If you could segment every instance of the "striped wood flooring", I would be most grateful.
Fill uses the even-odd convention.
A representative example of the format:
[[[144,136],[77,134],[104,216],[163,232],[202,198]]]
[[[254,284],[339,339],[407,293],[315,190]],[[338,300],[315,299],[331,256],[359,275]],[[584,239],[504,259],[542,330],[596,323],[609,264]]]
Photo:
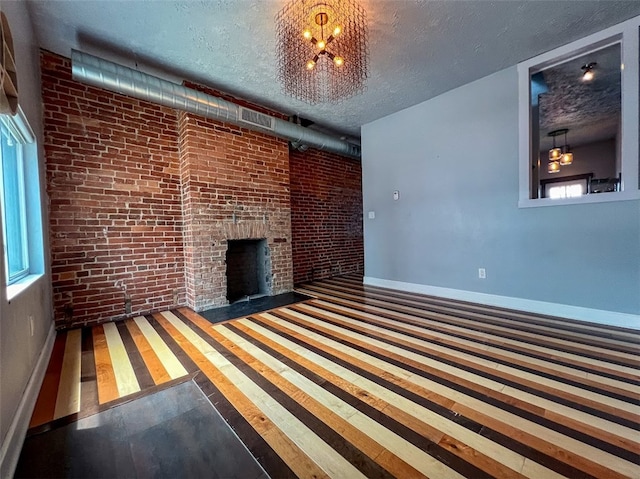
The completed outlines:
[[[57,398],[44,415],[36,410],[32,424],[110,404],[173,382],[193,378],[272,477],[354,478],[358,477],[439,478],[640,478],[640,380],[638,332],[363,286],[360,277],[342,277],[301,286],[297,290],[317,299],[214,325],[186,308],[59,335],[41,397]]]
[[[193,365],[185,367],[180,359],[185,354],[167,334],[155,326],[153,317],[139,317],[116,323],[107,323],[90,328],[76,329],[58,332],[51,356],[30,423],[30,434],[55,426],[55,421],[66,423],[95,413],[117,404],[124,398],[128,400],[189,379],[189,373],[198,370]]]

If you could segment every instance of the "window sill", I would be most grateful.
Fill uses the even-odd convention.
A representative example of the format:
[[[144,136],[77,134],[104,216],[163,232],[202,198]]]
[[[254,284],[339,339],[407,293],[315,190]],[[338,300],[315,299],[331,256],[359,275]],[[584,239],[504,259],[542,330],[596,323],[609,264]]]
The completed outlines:
[[[32,274],[27,276],[19,281],[6,287],[7,297],[7,301],[10,302],[16,299],[19,295],[25,291],[39,279],[44,276],[42,274]]]
[[[554,199],[550,198],[528,199],[520,199],[518,203],[518,208],[544,207],[580,204],[586,204],[610,202],[621,201],[636,200],[640,199],[640,190],[634,191],[609,192],[585,195],[573,198],[562,198]]]

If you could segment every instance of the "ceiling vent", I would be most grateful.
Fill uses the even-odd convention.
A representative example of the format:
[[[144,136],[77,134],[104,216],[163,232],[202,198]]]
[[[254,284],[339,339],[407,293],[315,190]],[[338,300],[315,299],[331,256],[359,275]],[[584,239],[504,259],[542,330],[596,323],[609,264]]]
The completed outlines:
[[[250,124],[264,129],[273,130],[273,118],[269,116],[247,108],[239,107],[240,111],[240,119],[242,122]]]

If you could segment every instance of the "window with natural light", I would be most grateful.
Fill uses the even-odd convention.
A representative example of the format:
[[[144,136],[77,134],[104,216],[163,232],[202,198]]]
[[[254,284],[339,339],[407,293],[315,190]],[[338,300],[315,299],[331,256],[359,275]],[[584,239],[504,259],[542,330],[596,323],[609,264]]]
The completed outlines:
[[[583,188],[583,184],[574,184],[570,185],[551,186],[548,190],[548,197],[553,199],[564,198],[569,198],[578,197],[584,194]]]
[[[30,254],[33,250],[34,241],[30,241],[40,229],[40,217],[39,198],[30,204],[37,205],[36,211],[30,211],[28,194],[30,184],[35,185],[37,190],[38,181],[37,168],[37,151],[34,134],[29,126],[23,113],[20,109],[17,115],[0,115],[0,210],[2,221],[4,263],[6,280],[8,285],[16,283],[34,272]],[[31,165],[31,175],[27,172]],[[35,175],[32,173],[35,165]]]

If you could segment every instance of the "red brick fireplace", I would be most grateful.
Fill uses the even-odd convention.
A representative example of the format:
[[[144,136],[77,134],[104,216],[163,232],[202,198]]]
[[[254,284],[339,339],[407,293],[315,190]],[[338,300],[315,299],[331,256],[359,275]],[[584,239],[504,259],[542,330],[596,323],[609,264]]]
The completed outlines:
[[[289,158],[287,141],[187,113],[179,113],[180,170],[183,188],[182,195],[184,217],[186,288],[187,305],[197,310],[227,304],[226,256],[228,240],[266,239],[271,259],[271,295],[291,291],[293,284],[291,241],[291,215],[289,181]]]

